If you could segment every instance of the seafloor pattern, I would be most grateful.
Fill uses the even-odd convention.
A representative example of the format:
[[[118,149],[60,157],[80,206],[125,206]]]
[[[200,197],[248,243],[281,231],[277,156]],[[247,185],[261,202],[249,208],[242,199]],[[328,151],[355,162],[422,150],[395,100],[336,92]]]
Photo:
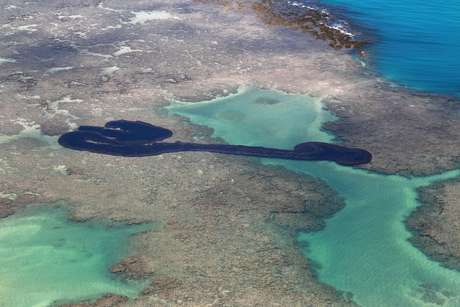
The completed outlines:
[[[0,216],[5,217],[28,205],[65,200],[74,220],[102,218],[124,223],[155,222],[159,227],[133,237],[127,258],[110,268],[124,277],[148,279],[146,288],[128,303],[125,298],[107,295],[99,303],[113,302],[133,306],[158,305],[275,305],[290,306],[303,305],[324,306],[353,304],[351,297],[317,281],[312,262],[303,256],[296,243],[298,229],[318,230],[325,226],[323,221],[345,205],[343,201],[323,182],[276,167],[258,165],[245,158],[224,157],[207,153],[185,153],[143,158],[121,158],[67,150],[57,145],[57,136],[81,125],[99,126],[113,119],[139,120],[174,129],[174,140],[213,143],[210,129],[191,125],[182,118],[168,116],[163,109],[170,101],[201,101],[236,92],[239,87],[252,86],[315,96],[336,115],[337,119],[326,126],[346,146],[364,148],[375,154],[369,168],[380,172],[410,174],[432,174],[458,167],[460,134],[459,103],[453,98],[419,94],[390,85],[365,69],[345,51],[331,48],[327,42],[315,38],[293,26],[270,23],[252,8],[255,1],[199,1],[177,0],[134,1],[50,0],[35,2],[12,0],[0,5]],[[458,237],[453,233],[458,223],[455,197],[446,197],[440,213],[432,213],[429,223],[416,225],[419,233],[434,240],[438,259],[460,256]],[[454,227],[441,227],[446,219]]]

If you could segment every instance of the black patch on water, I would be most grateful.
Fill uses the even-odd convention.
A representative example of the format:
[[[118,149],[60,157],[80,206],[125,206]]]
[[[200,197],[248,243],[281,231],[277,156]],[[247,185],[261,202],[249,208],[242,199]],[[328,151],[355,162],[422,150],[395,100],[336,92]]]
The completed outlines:
[[[318,142],[307,142],[299,144],[292,150],[269,148],[253,146],[218,144],[202,144],[178,142],[171,143],[160,142],[174,135],[171,130],[139,121],[116,120],[107,122],[104,127],[88,126],[81,126],[75,131],[63,134],[58,141],[60,145],[67,148],[109,155],[133,157],[150,156],[176,152],[191,151],[200,151],[227,154],[293,160],[330,161],[343,165],[349,166],[369,163],[372,159],[372,155],[368,151],[357,148],[350,148],[333,144]]]

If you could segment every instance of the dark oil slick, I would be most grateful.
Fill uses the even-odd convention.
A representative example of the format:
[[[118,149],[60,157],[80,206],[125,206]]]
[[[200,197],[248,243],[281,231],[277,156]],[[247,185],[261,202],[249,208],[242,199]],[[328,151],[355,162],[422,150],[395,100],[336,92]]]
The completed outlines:
[[[104,127],[88,126],[81,126],[75,131],[63,134],[59,139],[59,144],[67,148],[103,154],[118,156],[139,157],[187,151],[200,151],[227,154],[291,160],[332,161],[342,165],[351,166],[369,163],[373,157],[368,151],[358,148],[349,148],[338,145],[320,142],[307,142],[296,145],[293,150],[280,149],[252,146],[217,144],[202,144],[178,142],[171,143],[161,142],[173,135],[172,131],[140,121],[117,120],[107,122]]]

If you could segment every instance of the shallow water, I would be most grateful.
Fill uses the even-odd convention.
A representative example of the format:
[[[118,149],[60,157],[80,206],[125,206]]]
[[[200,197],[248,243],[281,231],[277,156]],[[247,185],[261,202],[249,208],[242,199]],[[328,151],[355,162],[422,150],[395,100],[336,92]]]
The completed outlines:
[[[129,236],[145,229],[146,226],[109,226],[91,222],[75,223],[68,220],[66,216],[67,212],[61,208],[39,207],[30,208],[0,221],[0,306],[11,307],[17,307],[48,306],[55,301],[89,299],[109,293],[131,296],[137,295],[143,289],[143,283],[121,280],[109,272],[110,266],[120,260],[127,250]]]
[[[403,223],[404,219],[416,206],[416,188],[437,181],[459,176],[459,171],[452,171],[436,176],[421,178],[408,178],[378,174],[325,162],[303,162],[263,159],[262,163],[281,165],[294,171],[311,175],[328,183],[346,201],[346,207],[329,220],[325,229],[321,232],[300,234],[299,241],[306,255],[316,263],[320,280],[340,290],[352,292],[355,301],[363,306],[433,306],[441,303],[445,306],[460,306],[460,273],[446,269],[429,259],[407,241],[410,235]],[[298,143],[306,141],[332,141],[334,137],[321,130],[322,123],[335,118],[323,109],[319,100],[305,96],[288,95],[277,92],[253,89],[248,89],[235,95],[208,102],[190,104],[176,103],[168,108],[171,112],[187,117],[194,123],[214,128],[214,137],[220,137],[232,144],[257,145],[290,148]]]
[[[35,140],[39,142],[45,146],[49,146],[51,148],[59,148],[57,141],[57,137],[45,135],[40,129],[40,126],[34,123],[28,123],[24,121],[19,121],[19,124],[23,126],[23,130],[21,130],[18,134],[14,135],[8,135],[0,134],[0,144],[4,144],[17,141],[23,139],[31,139]]]
[[[460,96],[460,42],[460,0],[408,0],[404,1],[396,0],[320,0],[322,4],[337,6],[345,9],[345,17],[356,24],[368,29],[375,40],[369,47],[371,62],[379,72],[389,79],[407,86],[425,91],[449,94]],[[305,4],[312,0],[304,0]],[[295,2],[303,2],[299,0]]]

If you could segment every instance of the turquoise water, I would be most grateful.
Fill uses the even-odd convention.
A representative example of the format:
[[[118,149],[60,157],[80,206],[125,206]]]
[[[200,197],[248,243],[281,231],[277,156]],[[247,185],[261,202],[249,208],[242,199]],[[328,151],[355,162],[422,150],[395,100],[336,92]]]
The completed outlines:
[[[131,296],[137,295],[143,289],[143,283],[122,280],[114,277],[109,271],[110,266],[120,260],[127,250],[129,236],[146,229],[147,226],[108,226],[92,222],[78,223],[70,222],[66,217],[66,210],[59,208],[42,207],[36,208],[32,207],[0,221],[0,307],[29,307],[48,306],[55,301],[89,299],[109,293]]]
[[[310,175],[327,182],[346,202],[345,208],[328,220],[325,230],[314,233],[304,233],[299,236],[299,241],[306,255],[317,264],[317,272],[320,280],[341,290],[351,292],[355,301],[363,306],[389,306],[394,307],[425,306],[460,306],[460,273],[446,269],[429,259],[407,241],[410,236],[403,223],[406,216],[417,206],[416,189],[434,182],[459,176],[459,171],[453,171],[431,177],[415,178],[382,175],[325,162],[304,162],[263,159],[263,163],[283,166],[294,171]],[[323,123],[335,118],[323,109],[319,100],[305,96],[286,95],[282,93],[255,89],[247,89],[237,94],[207,102],[190,104],[176,103],[168,108],[171,112],[187,117],[194,123],[214,128],[214,136],[223,138],[230,144],[260,145],[291,149],[295,144],[310,140],[332,141],[333,137],[320,129]]]
[[[324,4],[337,6],[345,9],[345,14],[351,21],[368,29],[375,40],[369,47],[371,64],[387,78],[407,86],[425,91],[449,94],[460,96],[460,1],[456,0],[366,0],[319,0]]]

